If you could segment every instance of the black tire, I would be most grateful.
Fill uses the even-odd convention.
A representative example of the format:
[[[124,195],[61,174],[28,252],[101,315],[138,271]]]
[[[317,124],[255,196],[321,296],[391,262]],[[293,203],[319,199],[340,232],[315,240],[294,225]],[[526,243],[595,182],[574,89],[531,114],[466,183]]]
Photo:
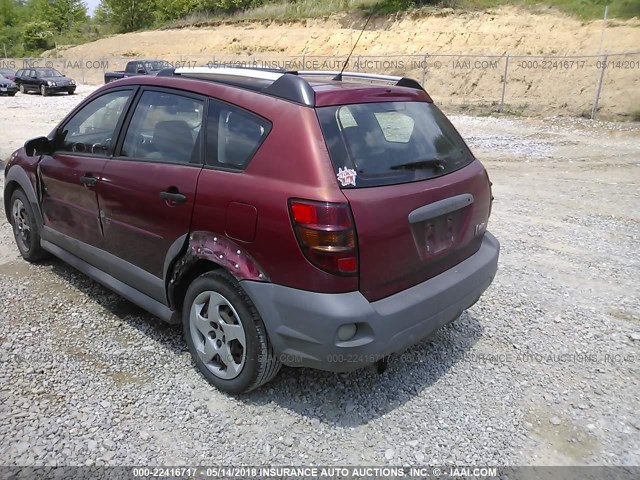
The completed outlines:
[[[15,240],[21,255],[26,260],[33,263],[48,257],[48,253],[41,248],[39,228],[30,203],[22,190],[18,189],[12,193],[8,214],[13,228]],[[24,228],[28,226],[28,231]]]
[[[21,84],[20,83],[19,88],[20,93],[24,94],[28,93],[27,92],[23,84]]]
[[[263,322],[257,310],[245,292],[235,279],[224,271],[218,270],[203,274],[194,280],[189,287],[185,296],[182,315],[184,336],[196,366],[205,379],[220,390],[233,395],[245,393],[257,388],[274,378],[280,369],[281,364],[276,357]],[[243,363],[240,372],[233,378],[226,379],[214,374],[211,368],[215,370],[213,361],[207,366],[198,353],[195,341],[203,342],[201,349],[207,340],[199,328],[194,326],[191,316],[201,304],[194,304],[196,298],[208,295],[211,291],[228,301],[237,316],[237,320],[244,332],[245,346],[243,350]],[[199,313],[207,309],[206,315],[208,320],[208,303]],[[219,335],[223,333],[223,329],[218,329]],[[222,341],[226,340],[222,335]],[[211,334],[215,335],[212,329]]]
[[[49,92],[48,92],[46,87],[43,85],[41,85],[40,88],[40,92],[43,97],[48,95]]]
[[[69,91],[68,89],[68,95],[74,95],[75,91],[74,89],[70,89]]]

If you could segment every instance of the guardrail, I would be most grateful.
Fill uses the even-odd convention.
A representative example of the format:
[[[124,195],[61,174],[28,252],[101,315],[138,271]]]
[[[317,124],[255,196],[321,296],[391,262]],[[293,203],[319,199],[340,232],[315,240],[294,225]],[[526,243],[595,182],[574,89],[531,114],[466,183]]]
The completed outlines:
[[[353,55],[347,68],[352,71],[386,74],[412,77],[421,82],[438,103],[458,110],[479,113],[502,112],[533,115],[565,114],[589,117],[628,118],[640,111],[640,51],[593,55],[452,54],[424,53],[409,55]],[[162,58],[176,67],[215,66],[249,66],[277,67],[295,70],[340,70],[347,58],[343,56],[292,55],[285,56],[263,55],[240,56],[228,54],[212,55],[170,55]],[[53,67],[83,84],[102,84],[105,71],[122,70],[131,57],[112,57],[94,58],[32,58],[0,59],[0,68]]]

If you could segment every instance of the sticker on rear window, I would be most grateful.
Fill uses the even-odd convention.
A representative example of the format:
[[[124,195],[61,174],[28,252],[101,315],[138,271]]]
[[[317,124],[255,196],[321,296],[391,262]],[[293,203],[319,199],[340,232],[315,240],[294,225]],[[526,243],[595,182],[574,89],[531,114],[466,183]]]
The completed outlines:
[[[345,167],[344,168],[340,168],[337,174],[337,178],[340,183],[342,187],[350,185],[356,186],[356,178],[357,174],[355,170]]]

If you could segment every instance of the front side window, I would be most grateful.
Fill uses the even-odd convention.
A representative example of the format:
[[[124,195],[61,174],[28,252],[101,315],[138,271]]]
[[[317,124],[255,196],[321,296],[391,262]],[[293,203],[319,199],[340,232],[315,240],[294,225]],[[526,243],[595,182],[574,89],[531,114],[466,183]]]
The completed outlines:
[[[39,78],[55,77],[59,77],[63,76],[60,72],[55,69],[51,68],[46,68],[48,69],[41,69],[37,71]]]
[[[229,104],[212,100],[209,105],[207,128],[207,165],[238,170],[244,170],[268,134],[271,128],[271,123],[265,119],[240,108]]]
[[[469,164],[473,159],[471,152],[451,123],[435,105],[425,102],[381,102],[321,107],[316,110],[336,175],[346,171],[351,175],[352,181],[342,183],[342,188],[353,188],[397,184],[423,180],[448,174]]]
[[[137,105],[126,134],[120,155],[125,157],[171,163],[201,163],[200,146],[200,132],[202,125],[204,106],[203,102],[194,98],[172,93],[157,91],[144,91]]]
[[[115,131],[119,120],[122,115],[131,94],[131,90],[121,90],[105,94],[93,100],[76,113],[63,127],[61,138],[57,139],[61,150],[71,152],[105,156],[109,153],[115,136]]]

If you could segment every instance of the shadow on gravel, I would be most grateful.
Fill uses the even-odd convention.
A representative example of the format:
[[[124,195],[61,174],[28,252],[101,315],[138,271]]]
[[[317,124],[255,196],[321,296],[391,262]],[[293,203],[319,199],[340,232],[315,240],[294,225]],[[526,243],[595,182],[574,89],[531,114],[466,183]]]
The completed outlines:
[[[389,368],[382,374],[378,374],[375,366],[348,373],[334,373],[302,368],[283,368],[280,373],[272,382],[239,400],[248,404],[261,405],[274,404],[298,414],[333,426],[354,427],[369,423],[410,401],[423,391],[430,388],[454,366],[473,346],[483,336],[483,328],[478,319],[467,311],[454,322],[404,353],[390,359]]]
[[[65,283],[73,287],[81,292],[120,320],[135,328],[152,339],[161,343],[175,355],[180,355],[188,349],[182,338],[181,327],[168,324],[153,315],[98,283],[57,258],[52,258],[40,264],[47,267]]]
[[[388,370],[379,375],[374,366],[348,373],[335,373],[303,368],[283,368],[278,376],[268,384],[258,390],[237,398],[237,402],[255,406],[275,405],[318,422],[340,427],[354,427],[368,423],[391,412],[415,398],[422,392],[433,387],[473,346],[484,335],[480,321],[467,311],[457,320],[406,352],[390,359]],[[182,355],[187,349],[178,326],[168,325],[127,300],[114,293],[56,258],[42,264],[59,277],[62,282],[75,288],[122,321],[135,328],[152,340],[160,343],[176,355]]]

